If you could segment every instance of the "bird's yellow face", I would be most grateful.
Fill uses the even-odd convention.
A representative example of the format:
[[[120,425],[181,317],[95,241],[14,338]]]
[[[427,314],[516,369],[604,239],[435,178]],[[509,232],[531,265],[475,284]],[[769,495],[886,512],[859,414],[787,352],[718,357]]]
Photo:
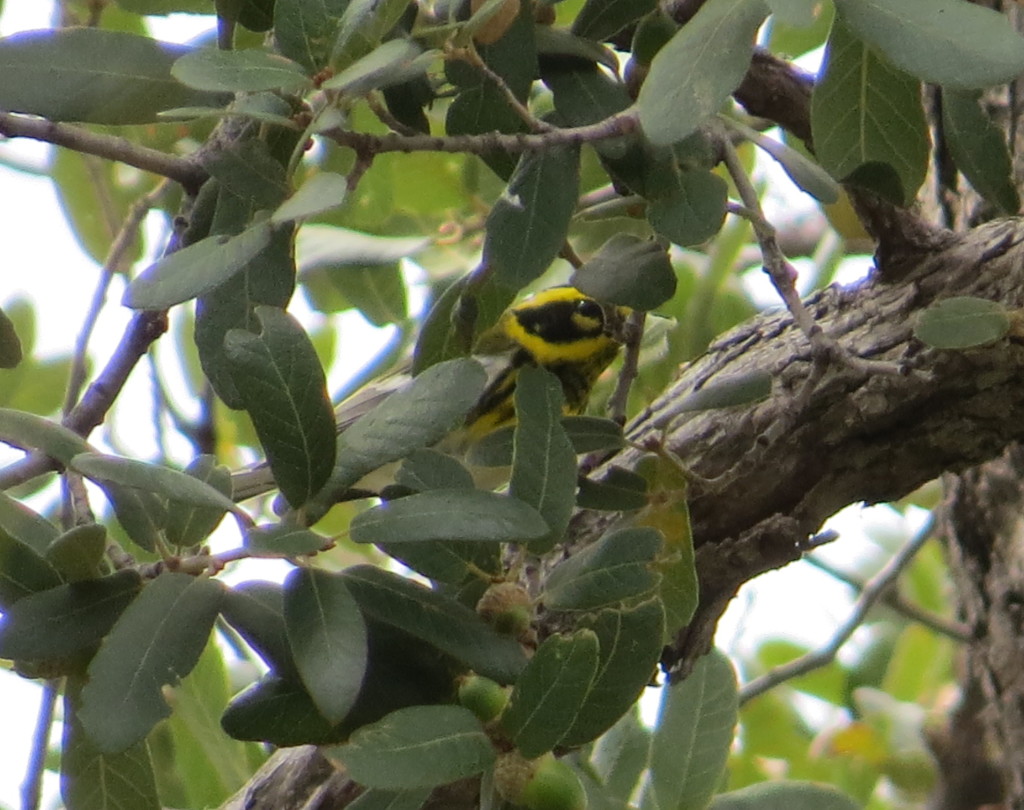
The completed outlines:
[[[478,437],[515,421],[513,397],[518,369],[525,364],[534,364],[551,372],[561,380],[565,401],[565,414],[579,414],[585,410],[590,393],[599,376],[616,357],[622,342],[622,325],[629,311],[624,308],[605,305],[571,287],[557,287],[539,292],[506,311],[498,325],[498,330],[513,351],[508,364],[488,387],[466,421],[472,435]]]

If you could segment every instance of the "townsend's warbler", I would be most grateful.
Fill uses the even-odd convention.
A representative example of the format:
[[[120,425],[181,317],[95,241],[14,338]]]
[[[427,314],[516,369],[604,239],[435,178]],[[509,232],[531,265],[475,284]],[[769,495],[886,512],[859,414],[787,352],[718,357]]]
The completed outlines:
[[[448,451],[462,451],[468,445],[497,429],[515,422],[514,392],[519,369],[530,364],[540,366],[555,375],[561,383],[564,396],[564,412],[569,415],[581,414],[586,408],[592,388],[600,375],[615,358],[621,345],[626,309],[603,304],[571,287],[565,286],[544,290],[509,308],[494,327],[481,340],[481,360],[489,374],[489,381],[473,408],[467,414],[464,427],[441,445]],[[339,405],[337,411],[338,431],[342,431],[408,382],[408,374],[397,373],[371,384]],[[268,469],[261,467],[234,477],[234,498],[240,500],[272,489]],[[380,489],[380,476],[375,475],[372,484],[361,483],[355,489]]]

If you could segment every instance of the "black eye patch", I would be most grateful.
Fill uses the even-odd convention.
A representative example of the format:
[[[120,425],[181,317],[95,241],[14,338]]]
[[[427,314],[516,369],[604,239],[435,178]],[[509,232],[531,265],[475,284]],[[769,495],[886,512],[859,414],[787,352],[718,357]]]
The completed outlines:
[[[549,302],[542,306],[534,308],[524,308],[516,313],[516,317],[523,329],[528,332],[552,343],[569,343],[585,337],[600,335],[603,329],[603,312],[599,304],[590,299]],[[583,319],[595,321],[592,323],[580,323]]]

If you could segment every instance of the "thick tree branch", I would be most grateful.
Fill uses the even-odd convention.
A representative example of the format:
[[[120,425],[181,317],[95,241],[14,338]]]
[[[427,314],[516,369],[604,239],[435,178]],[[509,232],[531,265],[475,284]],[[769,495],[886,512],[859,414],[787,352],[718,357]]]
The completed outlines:
[[[995,457],[1008,445],[1024,438],[1024,346],[1010,338],[967,351],[930,350],[912,335],[917,313],[944,297],[972,295],[1000,302],[1010,309],[1024,307],[1024,220],[997,221],[962,236],[943,252],[926,255],[899,284],[873,280],[854,287],[831,287],[805,301],[820,328],[857,357],[897,364],[917,372],[903,376],[867,374],[847,364],[833,364],[820,376],[806,400],[796,402],[815,366],[806,338],[787,313],[763,315],[724,335],[628,428],[628,437],[639,445],[660,443],[679,456],[695,475],[690,504],[702,602],[690,626],[682,630],[666,662],[682,673],[707,649],[722,611],[743,581],[800,557],[805,540],[830,516],[848,504],[896,500],[947,470],[962,470]],[[772,394],[763,401],[728,409],[694,412],[679,407],[694,392],[765,371],[772,375]],[[580,538],[601,530],[608,518],[586,514],[574,526]],[[638,462],[642,451],[628,450],[613,461],[629,468]]]

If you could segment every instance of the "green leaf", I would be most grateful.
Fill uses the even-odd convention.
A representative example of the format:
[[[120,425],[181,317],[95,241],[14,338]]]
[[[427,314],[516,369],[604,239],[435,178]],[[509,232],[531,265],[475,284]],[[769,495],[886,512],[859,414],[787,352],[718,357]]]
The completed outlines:
[[[6,610],[0,622],[0,657],[8,659],[37,660],[66,657],[99,642],[110,630],[141,589],[142,580],[136,571],[127,569],[103,578],[65,584],[22,598]]]
[[[162,691],[165,684],[174,684],[190,672],[202,652],[219,609],[222,589],[218,582],[177,573],[163,573],[146,586],[119,618],[89,666],[89,682],[82,690],[82,707],[78,715],[88,735],[100,751],[111,753],[123,751],[143,739],[155,723],[170,714],[170,708],[164,700]]]
[[[213,186],[219,195],[210,226],[210,233],[240,233],[252,220],[253,211],[275,209],[291,191],[281,159],[273,154],[270,147],[263,139],[245,138],[220,149],[201,154],[198,159],[205,170],[219,182]]]
[[[14,323],[6,313],[0,307],[0,368],[7,369],[15,368],[21,361],[23,357],[23,352],[21,342],[17,334]]]
[[[638,708],[635,704],[631,710],[627,711],[612,728],[595,742],[591,756],[590,763],[601,778],[604,795],[627,804],[633,794],[648,761],[651,733],[640,720]]]
[[[355,801],[348,805],[348,810],[420,810],[432,791],[429,787],[404,791],[397,791],[378,789],[370,789],[363,792]]]
[[[165,15],[173,13],[189,13],[194,14],[209,13],[210,0],[117,0],[116,5],[126,11],[141,15]]]
[[[527,661],[519,644],[511,638],[499,636],[472,610],[437,591],[426,588],[400,576],[374,567],[362,565],[349,568],[342,575],[365,616],[401,630],[424,641],[465,664],[479,674],[504,684],[514,681]]]
[[[652,0],[586,0],[572,24],[571,29],[574,34],[599,42],[607,39],[631,23],[639,19],[654,9],[657,3]]]
[[[162,541],[162,532],[168,518],[168,509],[165,501],[153,493],[145,490],[106,481],[101,486],[110,501],[118,521],[133,542],[146,551],[155,552]]]
[[[484,389],[487,376],[479,362],[461,358],[434,365],[413,379],[407,386],[396,391],[345,430],[339,440],[338,461],[329,486],[330,491],[348,488],[368,473],[387,463],[400,459],[417,449],[432,445],[440,440],[461,423]]]
[[[170,468],[131,459],[97,453],[82,453],[72,458],[69,467],[102,486],[110,482],[115,484],[154,493],[170,500],[193,506],[209,508],[224,512],[241,512],[227,495],[196,477]]]
[[[60,574],[65,581],[74,582],[99,578],[108,540],[106,528],[100,524],[88,523],[72,528],[55,539],[46,549],[44,557]]]
[[[222,616],[246,641],[275,673],[287,677],[298,677],[287,635],[284,618],[283,588],[275,583],[259,581],[247,581],[224,591],[222,603]]]
[[[485,261],[493,270],[498,280],[508,287],[519,289],[538,278],[557,256],[565,243],[569,222],[576,205],[579,185],[579,152],[576,146],[559,146],[546,150],[525,151],[520,159],[506,189],[493,207],[487,219],[483,252]]]
[[[1006,335],[1010,327],[1010,317],[1004,306],[999,302],[967,296],[944,299],[929,307],[919,314],[914,330],[914,336],[935,349],[964,349],[993,343]]]
[[[330,539],[303,527],[284,523],[260,526],[247,531],[245,538],[245,546],[257,555],[277,555],[289,557],[313,554],[326,548],[331,544]]]
[[[865,186],[897,205],[906,205],[913,199],[925,176],[929,152],[928,133],[921,102],[920,82],[894,67],[837,20],[833,27],[826,51],[823,72],[812,95],[811,120],[815,149],[822,166],[838,180]]]
[[[432,449],[420,448],[404,460],[396,475],[396,483],[418,492],[437,489],[475,488],[472,473],[455,458]]]
[[[340,732],[319,714],[311,698],[297,682],[271,674],[262,678],[234,697],[221,719],[222,727],[233,739],[263,741],[279,746],[289,746],[335,742],[345,737],[345,732]]]
[[[347,192],[347,179],[341,175],[329,172],[320,172],[310,178],[270,216],[272,224],[307,218],[341,205]]]
[[[180,547],[189,547],[198,545],[208,538],[220,523],[225,513],[225,508],[181,505],[176,504],[174,509],[169,512],[166,527],[167,538],[171,543]],[[232,488],[230,472],[226,466],[218,465],[215,455],[202,455],[193,460],[186,469],[185,473],[208,485],[230,499]]]
[[[680,141],[691,133],[709,116],[718,111],[732,92],[738,87],[750,64],[756,33],[769,11],[761,0],[709,0],[655,56],[637,100],[641,126],[654,145],[668,145]]]
[[[778,782],[766,782],[715,796],[709,806],[709,810],[859,810],[861,804],[832,786],[815,783],[795,781],[782,781]]]
[[[642,508],[648,503],[648,497],[646,480],[640,475],[613,465],[599,482],[585,478],[580,481],[576,501],[578,508],[614,511],[630,511]]]
[[[571,728],[597,671],[598,661],[598,638],[591,630],[579,630],[570,636],[552,635],[542,643],[514,686],[507,706],[501,716],[501,726],[525,758],[531,759],[551,750]]]
[[[880,50],[895,65],[929,83],[964,88],[981,88],[1014,80],[1024,69],[1024,40],[1013,30],[1004,14],[961,0],[836,0],[837,12],[847,26],[861,38]]]
[[[44,554],[50,545],[60,534],[57,527],[37,513],[5,493],[0,492],[0,535],[8,535],[39,555]]]
[[[39,450],[66,465],[73,456],[89,450],[89,444],[77,433],[57,423],[31,413],[0,407],[0,441],[25,449],[34,449]]]
[[[404,14],[409,4],[408,0],[350,0],[341,18],[337,37],[333,45],[330,61],[335,70],[339,71],[378,48],[384,36],[392,30]],[[390,45],[394,40],[385,44]]]
[[[655,196],[650,200],[647,213],[648,221],[658,234],[681,246],[698,245],[713,237],[720,229],[724,220],[729,186],[721,177],[707,170],[681,171],[670,194]]]
[[[1020,197],[1012,179],[1011,159],[1002,130],[981,109],[977,93],[947,87],[942,89],[942,135],[956,165],[976,190],[1004,216],[1015,215],[1020,207]]]
[[[622,426],[610,419],[592,416],[579,415],[562,417],[561,424],[571,442],[576,454],[604,451],[622,448],[625,444]]]
[[[293,294],[295,283],[295,271],[292,244],[293,227],[289,225],[281,228],[273,233],[268,244],[227,281],[197,300],[194,342],[199,350],[202,368],[217,393],[230,408],[243,408],[244,401],[234,384],[231,374],[232,365],[226,356],[225,343],[226,333],[235,328],[255,331],[258,327],[255,309],[258,304],[284,308]],[[227,219],[237,217],[247,221],[253,202],[236,196],[220,186],[217,211],[225,210]],[[223,227],[234,230],[234,223]],[[275,206],[281,201],[277,199],[271,204]]]
[[[679,399],[680,412],[692,412],[710,410],[747,405],[769,398],[772,389],[773,377],[770,372],[759,370],[711,382]]]
[[[109,810],[129,807],[135,810],[161,810],[162,806],[158,794],[148,746],[142,739],[122,751],[114,753],[106,752],[99,748],[86,732],[79,717],[82,707],[81,678],[70,678],[65,690],[64,711],[64,727],[60,763],[61,772],[60,787],[65,806],[77,810]]]
[[[560,746],[576,747],[596,739],[615,724],[637,701],[654,676],[663,647],[665,613],[658,599],[651,599],[626,609],[605,610],[582,619],[581,626],[594,632],[599,643],[599,657],[596,672],[571,727],[558,742]]]
[[[627,234],[616,234],[606,242],[595,256],[573,273],[569,283],[584,293],[602,301],[641,310],[649,311],[663,304],[673,296],[676,288],[676,276],[665,247],[652,240],[646,240]]]
[[[304,226],[297,235],[296,244],[300,270],[304,272],[321,267],[333,267],[341,265],[368,265],[389,264],[415,255],[431,245],[431,238],[419,236],[381,236],[331,225],[311,224]]]
[[[517,375],[514,396],[517,420],[514,431],[514,448],[509,493],[515,498],[533,507],[544,518],[550,530],[546,538],[530,544],[530,549],[536,553],[548,551],[562,538],[574,509],[577,466],[575,452],[561,424],[563,397],[561,382],[552,373],[538,367],[524,366]]]
[[[571,443],[575,455],[621,448],[624,444],[622,427],[611,420],[600,417],[586,416],[561,416],[560,423]],[[501,467],[511,465],[513,456],[515,427],[510,425],[492,431],[470,445],[467,451],[467,461],[473,465],[485,467]]]
[[[460,489],[448,489],[423,492],[383,504],[358,514],[352,521],[350,530],[352,539],[359,543],[399,543],[451,540],[494,542],[524,542],[545,538],[550,532],[547,522],[534,508],[515,498],[487,491]]]
[[[162,310],[213,291],[248,266],[253,259],[270,244],[272,229],[268,222],[260,221],[236,236],[216,235],[208,237],[168,255],[151,265],[132,281],[125,290],[122,302],[125,306],[135,309]]]
[[[220,644],[212,637],[194,669],[174,691],[174,711],[166,726],[173,745],[173,757],[170,762],[160,757],[160,764],[173,770],[169,780],[165,771],[160,782],[161,796],[168,802],[165,782],[172,781],[184,788],[187,807],[217,807],[243,786],[252,775],[253,769],[269,755],[258,746],[234,741],[223,732],[219,720],[230,699],[232,689]]]
[[[394,86],[421,76],[440,58],[440,50],[425,51],[414,41],[400,38],[388,41],[355,62],[324,83],[323,87],[352,95],[361,95],[375,89]]]
[[[333,408],[327,391],[325,374],[312,343],[300,324],[283,310],[260,305],[255,311],[263,329],[259,335],[243,330],[230,330],[225,339],[225,350],[235,385],[254,424],[275,479],[283,494],[293,508],[302,506],[328,481],[335,460],[336,432]]]
[[[341,760],[348,774],[357,782],[368,787],[392,790],[432,787],[475,775],[487,769],[495,760],[495,751],[479,721],[469,710],[459,706],[415,706],[393,712],[378,722],[355,731],[348,744],[332,749],[331,754]]]
[[[208,91],[253,92],[264,90],[276,90],[287,93],[303,90],[311,84],[301,65],[279,55],[255,49],[239,50],[223,50],[212,48],[204,48],[187,53],[176,61],[171,68],[171,75],[186,86]]]
[[[778,20],[795,27],[808,27],[814,22],[817,3],[816,0],[766,0],[767,4]]]
[[[266,31],[273,27],[274,23],[275,0],[215,0],[215,6],[218,16],[231,21],[237,22],[251,31],[258,32]],[[286,2],[286,6],[292,5]]]
[[[587,61],[605,66],[617,76],[620,66],[617,58],[613,51],[590,38],[579,36],[565,29],[542,25],[538,25],[535,30],[535,42],[539,61],[551,60],[558,61],[567,60],[571,62]]]
[[[340,575],[307,568],[299,568],[290,573],[284,584],[284,618],[290,646],[303,684],[315,703],[320,714],[332,723],[341,722],[355,702],[366,670],[367,656],[367,630],[358,606]]]
[[[61,581],[58,571],[28,545],[17,539],[5,529],[0,528],[0,608],[8,609],[19,600],[34,593],[47,591],[60,585]]]
[[[720,785],[733,739],[737,718],[736,678],[731,663],[718,650],[713,650],[698,662],[689,676],[680,683],[664,687],[651,747],[648,782],[645,787],[641,808],[672,808],[705,807]]]
[[[662,545],[661,533],[649,528],[634,528],[609,533],[593,544],[579,551],[554,568],[547,581],[543,599],[548,609],[588,611],[616,605],[624,600],[638,597],[652,592],[658,581],[652,564]]]
[[[418,573],[430,579],[458,585],[466,581],[471,573],[471,567],[497,575],[500,571],[500,546],[496,545],[467,542],[438,541],[425,543],[402,543],[391,545],[379,545],[382,551]]]
[[[192,90],[177,82],[170,74],[172,64],[189,49],[129,33],[90,27],[72,27],[60,29],[28,31],[0,40],[0,109],[38,115],[53,121],[74,121],[113,125],[147,123],[155,121],[160,110],[185,106],[223,106],[231,97]]]
[[[339,26],[340,19],[350,0],[293,0],[275,4],[273,23],[275,41],[283,55],[301,64],[311,75],[325,67]]]

